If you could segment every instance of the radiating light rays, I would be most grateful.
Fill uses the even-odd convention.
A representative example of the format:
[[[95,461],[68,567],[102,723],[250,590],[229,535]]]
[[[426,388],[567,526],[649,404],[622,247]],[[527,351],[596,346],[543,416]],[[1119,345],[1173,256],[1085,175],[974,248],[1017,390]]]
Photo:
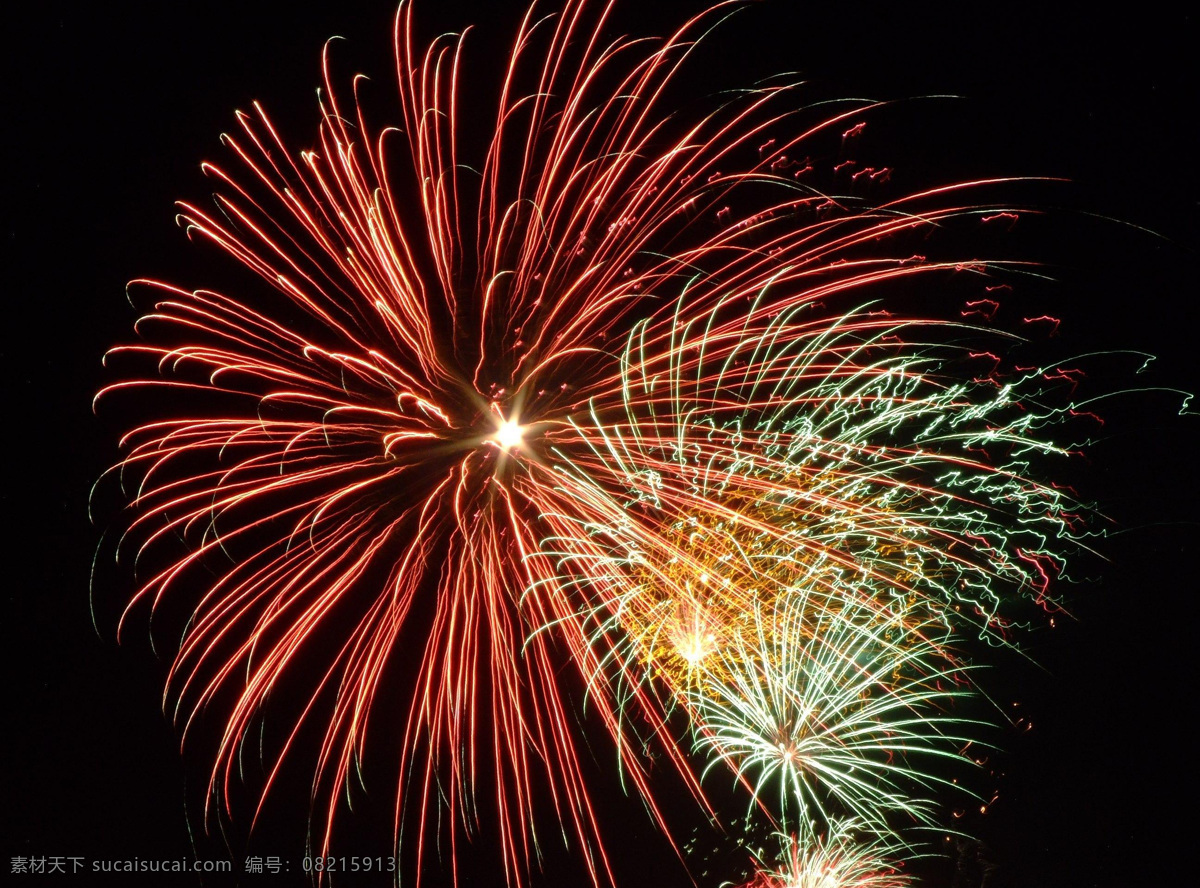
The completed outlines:
[[[972,691],[955,645],[961,632],[1002,643],[1023,602],[1054,607],[1051,583],[1080,537],[1076,503],[1038,474],[1072,447],[1055,441],[1050,375],[982,359],[966,345],[995,332],[942,318],[956,309],[880,308],[893,286],[931,293],[949,280],[978,298],[994,275],[1028,269],[978,256],[927,259],[919,252],[943,231],[1022,211],[987,199],[1000,180],[933,188],[876,204],[818,187],[833,160],[808,150],[862,131],[870,102],[803,109],[794,84],[781,80],[726,95],[710,113],[687,120],[666,102],[691,52],[729,5],[720,3],[660,42],[605,38],[610,5],[568,0],[558,13],[531,8],[516,32],[486,144],[465,144],[463,114],[479,115],[463,36],[420,42],[410,2],[395,17],[399,128],[376,127],[331,75],[328,49],[314,149],[295,152],[257,103],[226,139],[233,170],[204,165],[217,184],[216,211],[181,203],[186,231],[253,274],[236,296],[138,280],[155,305],[137,324],[140,342],[110,352],[123,377],[100,394],[135,399],[147,420],[127,434],[120,466],[132,507],[122,548],[139,563],[134,605],[180,606],[189,614],[167,680],[167,699],[189,742],[202,722],[218,727],[206,817],[229,813],[268,712],[289,724],[278,743],[259,749],[266,777],[251,787],[257,816],[293,761],[311,764],[312,845],[322,854],[334,849],[337,815],[354,795],[381,711],[402,713],[395,749],[395,832],[418,875],[444,860],[457,881],[459,850],[484,821],[495,826],[506,882],[523,886],[547,836],[559,832],[594,884],[612,881],[600,813],[584,771],[593,743],[579,734],[570,686],[580,684],[617,749],[614,771],[670,835],[645,752],[665,757],[700,810],[720,819],[700,782],[728,770],[771,824],[810,830],[800,855],[848,854],[840,822],[851,815],[868,848],[906,849],[905,824],[932,824],[944,764],[956,765],[975,726],[954,714],[956,699]]]

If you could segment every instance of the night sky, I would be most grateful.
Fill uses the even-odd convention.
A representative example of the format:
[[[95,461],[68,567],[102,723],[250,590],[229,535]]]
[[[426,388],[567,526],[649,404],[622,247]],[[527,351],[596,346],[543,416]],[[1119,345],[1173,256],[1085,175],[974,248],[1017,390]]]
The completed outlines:
[[[201,160],[228,160],[216,137],[234,125],[232,111],[260,99],[292,145],[308,148],[315,131],[320,49],[336,33],[341,69],[372,74],[378,97],[392,84],[390,1],[358,0],[302,12],[300,3],[216,1],[139,4],[48,4],[7,16],[4,207],[5,373],[8,483],[0,489],[8,524],[3,619],[9,693],[4,778],[3,868],[12,857],[229,857],[220,835],[204,836],[197,806],[205,761],[179,756],[176,730],[162,712],[161,685],[171,651],[151,652],[143,618],[114,642],[123,589],[110,580],[97,586],[94,629],[88,575],[102,533],[120,529],[113,496],[101,496],[95,522],[88,517],[89,487],[117,457],[122,412],[91,413],[91,396],[112,377],[100,365],[106,347],[130,340],[135,313],[123,295],[128,279],[151,276],[196,288],[237,279],[236,270],[191,245],[173,222],[175,199],[207,200]],[[1043,176],[1071,180],[1021,192],[1054,220],[1015,242],[1057,280],[1037,292],[1038,310],[1063,319],[1054,351],[1066,355],[1123,348],[1159,356],[1143,375],[1129,357],[1102,362],[1101,388],[1200,388],[1196,359],[1200,180],[1196,19],[1156,2],[1079,18],[1041,4],[892,5],[887,9],[777,1],[751,5],[715,35],[687,83],[700,96],[786,69],[803,74],[813,98],[957,96],[900,103],[883,117],[873,149],[894,167],[897,191],[972,177]],[[1073,616],[1025,637],[1029,659],[998,652],[980,683],[1022,726],[996,732],[997,800],[969,825],[983,843],[970,853],[995,865],[988,887],[1182,885],[1194,849],[1195,749],[1195,565],[1199,555],[1198,416],[1179,416],[1182,396],[1148,391],[1107,401],[1104,427],[1069,479],[1110,519],[1109,534],[1064,593]],[[690,879],[634,800],[622,798],[614,783],[611,799],[598,789],[621,886],[687,886]],[[417,0],[427,36],[476,22],[468,69],[486,78],[504,56],[521,4]],[[292,874],[243,876],[242,885],[301,885],[303,791],[294,805],[245,840],[239,824],[229,833],[237,871],[248,853],[291,859]],[[628,1],[609,33],[660,34],[700,4],[671,0],[644,12]],[[387,855],[387,832],[365,813],[355,819],[348,854]],[[545,871],[532,885],[586,884],[550,833]],[[487,849],[486,831],[465,885],[503,885]],[[228,879],[133,874],[120,884],[233,885]],[[81,876],[13,876],[11,884],[94,884]],[[930,863],[929,886],[952,886],[954,864]],[[974,863],[957,886],[976,888],[983,878]],[[612,760],[601,735],[596,758]]]

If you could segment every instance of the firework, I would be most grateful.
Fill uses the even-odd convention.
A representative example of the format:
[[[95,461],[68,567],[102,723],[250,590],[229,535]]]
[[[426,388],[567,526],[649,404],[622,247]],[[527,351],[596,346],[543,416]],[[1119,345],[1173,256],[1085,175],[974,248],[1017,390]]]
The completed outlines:
[[[971,726],[943,715],[955,698],[965,693],[961,676],[901,613],[885,619],[875,607],[849,603],[815,603],[798,590],[787,597],[783,612],[758,616],[753,638],[736,637],[722,652],[722,668],[707,675],[689,700],[699,732],[698,745],[720,762],[727,763],[754,788],[754,800],[765,802],[784,823],[817,821],[825,827],[847,810],[880,835],[889,832],[888,816],[898,812],[912,822],[933,824],[928,803],[919,793],[933,785],[953,785],[940,775],[966,742],[960,732]],[[775,799],[763,798],[766,787],[776,788]]]
[[[585,457],[555,454],[576,470],[572,489],[580,507],[551,518],[569,529],[543,544],[591,608],[581,614],[593,628],[593,649],[608,652],[594,685],[625,687],[625,700],[652,693],[687,712],[698,750],[728,765],[777,822],[831,823],[844,815],[894,841],[897,818],[908,827],[937,823],[932,790],[952,785],[940,774],[971,763],[964,751],[980,730],[951,715],[956,699],[973,692],[956,647],[969,634],[1002,643],[1022,591],[1031,604],[1052,608],[1046,584],[1080,536],[1078,506],[1058,488],[1028,480],[1032,463],[1066,454],[1047,434],[1057,423],[1054,410],[1037,411],[1043,373],[960,381],[945,373],[966,357],[944,335],[955,326],[898,320],[858,310],[841,317],[822,316],[800,290],[794,307],[760,314],[761,300],[727,321],[724,302],[686,321],[674,318],[663,349],[645,324],[634,329],[623,359],[623,417],[599,422],[604,438]],[[622,480],[630,507],[599,521],[597,478]]]
[[[168,678],[168,696],[186,734],[202,716],[222,721],[208,795],[212,812],[231,808],[246,746],[259,745],[266,713],[282,710],[292,726],[265,756],[264,801],[311,725],[322,739],[311,766],[316,848],[325,854],[382,706],[398,708],[380,689],[402,673],[395,828],[413,846],[418,870],[444,841],[452,867],[457,845],[483,818],[496,824],[507,881],[522,884],[538,851],[537,812],[557,818],[596,883],[610,878],[563,666],[571,664],[618,749],[618,766],[664,828],[641,750],[656,743],[702,807],[707,804],[691,745],[730,768],[786,824],[855,815],[878,834],[890,833],[896,812],[925,824],[931,806],[907,791],[940,781],[914,757],[955,757],[965,723],[942,712],[967,685],[950,640],[962,629],[1002,639],[1009,597],[1049,604],[1048,585],[1076,534],[1071,502],[1057,489],[1028,480],[1032,461],[1066,452],[1043,432],[1057,414],[1037,404],[1045,373],[955,379],[971,355],[952,340],[981,330],[887,315],[865,304],[890,284],[988,276],[1002,263],[928,260],[905,250],[906,240],[1005,210],[970,196],[992,183],[967,183],[873,206],[811,185],[804,150],[860,131],[868,106],[852,102],[808,120],[786,82],[739,93],[689,124],[672,118],[663,96],[718,7],[656,44],[602,38],[608,11],[579,0],[544,18],[530,9],[514,39],[491,136],[475,158],[461,139],[464,38],[449,35],[419,47],[410,3],[401,4],[395,27],[400,129],[374,128],[358,103],[342,104],[327,63],[315,148],[294,152],[256,104],[227,139],[235,171],[204,165],[218,184],[217,212],[180,205],[188,235],[215,247],[260,279],[237,296],[138,280],[155,305],[136,325],[142,341],[109,354],[128,376],[100,394],[132,393],[161,412],[126,435],[120,471],[132,496],[123,551],[135,552],[141,574],[131,607],[181,601],[190,615]]]
[[[858,826],[854,821],[841,821],[828,833],[822,835],[807,833],[803,836],[780,835],[781,852],[777,858],[784,862],[778,866],[764,863],[752,879],[741,888],[904,888],[914,883],[909,877],[895,869],[886,859],[898,850],[877,839],[863,843]]]

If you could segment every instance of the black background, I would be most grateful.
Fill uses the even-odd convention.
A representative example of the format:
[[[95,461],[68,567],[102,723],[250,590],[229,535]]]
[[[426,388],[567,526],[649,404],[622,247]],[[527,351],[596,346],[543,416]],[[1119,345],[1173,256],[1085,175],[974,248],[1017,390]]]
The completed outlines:
[[[108,514],[94,527],[87,518],[88,487],[117,456],[113,421],[92,416],[89,399],[107,378],[99,362],[106,347],[127,340],[135,314],[122,295],[128,279],[152,275],[189,286],[206,284],[206,261],[173,225],[173,200],[207,195],[198,161],[224,158],[216,134],[232,126],[232,110],[260,99],[292,142],[305,147],[315,124],[319,50],[327,36],[344,35],[338,58],[384,85],[391,79],[389,1],[330,4],[311,10],[279,2],[46,5],[6,21],[4,337],[6,460],[5,642],[9,719],[4,774],[4,870],[13,855],[125,858],[223,854],[220,839],[190,834],[183,801],[204,769],[180,761],[175,730],[161,712],[161,682],[167,661],[156,659],[137,625],[116,645],[110,607],[93,629],[87,589],[91,560]],[[943,183],[967,176],[1036,175],[1071,179],[1044,192],[1043,202],[1122,221],[1105,223],[1073,211],[1036,248],[1060,280],[1044,310],[1063,318],[1063,353],[1123,347],[1160,355],[1149,375],[1113,378],[1112,388],[1153,385],[1200,391],[1195,359],[1200,157],[1195,20],[1162,4],[1079,14],[1027,3],[820,7],[780,1],[752,5],[719,32],[689,81],[699,94],[789,68],[811,80],[814,98],[955,95],[964,98],[911,103],[911,118],[887,130],[899,187]],[[1119,532],[1102,542],[1102,579],[1069,590],[1075,618],[1028,640],[1036,668],[1012,658],[988,684],[1005,706],[1016,700],[1034,728],[1002,737],[1000,795],[987,815],[971,820],[998,869],[989,886],[1120,886],[1183,884],[1193,848],[1195,656],[1197,529],[1196,416],[1178,416],[1180,397],[1148,394],[1109,402],[1106,426],[1081,475]],[[611,800],[621,885],[687,885],[687,877],[632,804]],[[424,1],[417,6],[430,34],[479,22],[472,43],[480,72],[503,57],[519,5]],[[627,3],[611,30],[656,35],[699,6],[674,0],[646,10]],[[255,853],[299,856],[291,839],[265,825],[251,845]],[[576,884],[578,879],[551,854],[549,875],[534,884]],[[92,881],[81,876],[13,876],[13,884]],[[503,884],[498,869],[473,868],[470,884]],[[121,884],[199,884],[135,873]],[[930,885],[950,884],[952,866],[933,867]],[[256,876],[241,884],[292,884],[294,878]],[[349,853],[386,854],[374,840]]]

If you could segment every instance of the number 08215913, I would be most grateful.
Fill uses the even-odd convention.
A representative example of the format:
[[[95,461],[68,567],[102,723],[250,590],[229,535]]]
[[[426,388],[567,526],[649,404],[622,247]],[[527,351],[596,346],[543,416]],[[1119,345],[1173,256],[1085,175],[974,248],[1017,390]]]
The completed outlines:
[[[395,872],[397,863],[395,856],[320,856],[303,858],[302,863],[305,872]]]

